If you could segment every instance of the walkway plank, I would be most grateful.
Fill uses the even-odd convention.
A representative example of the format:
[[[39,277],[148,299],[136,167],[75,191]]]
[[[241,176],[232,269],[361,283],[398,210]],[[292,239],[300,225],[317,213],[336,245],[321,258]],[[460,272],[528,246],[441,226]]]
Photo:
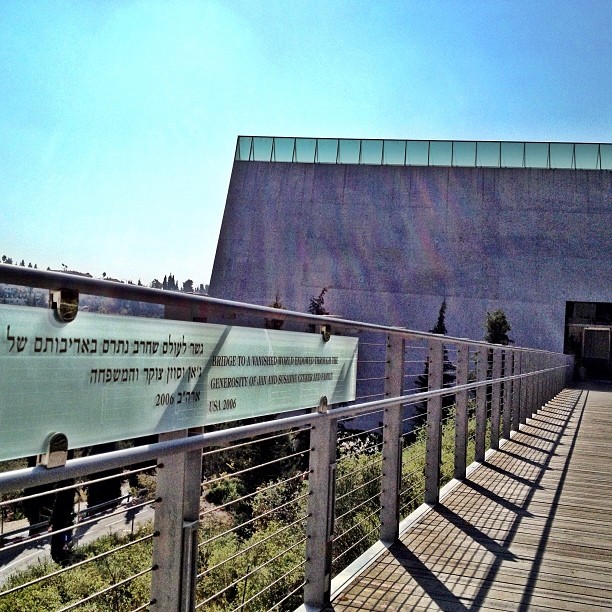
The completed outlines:
[[[401,536],[399,541],[385,551],[333,600],[331,609],[337,612],[397,610],[610,610],[612,605],[612,481],[610,474],[612,451],[612,387],[601,386],[589,389],[567,389],[541,409],[518,433],[420,520]]]

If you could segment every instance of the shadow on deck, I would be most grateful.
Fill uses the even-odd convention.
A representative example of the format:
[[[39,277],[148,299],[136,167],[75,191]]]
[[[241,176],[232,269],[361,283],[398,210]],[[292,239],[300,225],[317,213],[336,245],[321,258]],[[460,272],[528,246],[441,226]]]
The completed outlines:
[[[467,479],[453,487],[438,504],[402,533],[399,540],[380,554],[349,584],[333,598],[331,610],[338,612],[358,610],[590,610],[612,609],[612,482],[609,475],[612,446],[612,385],[591,383],[564,391],[542,408],[498,451],[487,456],[487,461],[470,472]]]

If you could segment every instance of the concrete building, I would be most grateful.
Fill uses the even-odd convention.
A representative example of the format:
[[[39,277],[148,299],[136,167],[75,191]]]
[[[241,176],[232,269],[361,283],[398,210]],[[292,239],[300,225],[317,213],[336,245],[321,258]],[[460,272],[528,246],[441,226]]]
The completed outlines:
[[[568,303],[612,303],[612,144],[363,140],[239,137],[210,287],[210,295],[268,305],[278,294],[285,308],[306,311],[310,298],[327,286],[326,306],[338,316],[426,330],[433,326],[442,300],[447,300],[446,322],[449,335],[482,338],[487,310],[503,308],[512,327],[510,337],[519,345],[562,351],[567,338]]]

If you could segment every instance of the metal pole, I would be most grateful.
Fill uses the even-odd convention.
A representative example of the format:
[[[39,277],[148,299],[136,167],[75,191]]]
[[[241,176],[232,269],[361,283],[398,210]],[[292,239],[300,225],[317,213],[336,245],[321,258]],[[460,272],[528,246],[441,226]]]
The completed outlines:
[[[520,419],[521,395],[521,379],[512,380],[512,431],[519,431]],[[520,374],[521,368],[521,352],[519,351],[512,350],[512,360],[513,364],[512,369],[512,374]]]
[[[496,383],[492,385],[491,398],[491,448],[496,450],[499,449],[500,420],[501,412],[501,383]],[[499,347],[492,350],[493,355],[492,374],[492,378],[496,379],[501,377],[502,367],[502,351]]]
[[[454,478],[461,480],[465,478],[466,472],[468,433],[468,394],[466,390],[456,393],[455,445],[454,470]],[[465,345],[457,345],[457,358],[456,385],[467,384],[468,380],[469,356],[469,346]]]
[[[336,454],[337,436],[337,420],[330,418],[317,420],[310,432],[311,449],[310,454],[309,489],[306,550],[304,599],[305,605],[323,609],[330,602],[331,582],[332,547],[335,507]]]
[[[400,404],[385,407],[383,419],[382,475],[381,490],[381,528],[380,539],[385,542],[393,542],[397,539],[399,531],[399,494],[401,479],[402,449],[402,422],[403,410]],[[397,336],[387,335],[387,356],[385,372],[385,397],[402,396],[404,365],[405,340]]]
[[[425,478],[425,504],[436,504],[439,500],[440,463],[441,459],[441,434],[442,398],[438,396],[428,400],[427,415],[427,432]],[[430,390],[442,388],[443,376],[443,341],[431,339],[429,343],[428,389]]]
[[[511,428],[512,408],[511,392],[512,382],[510,381],[503,382],[503,417],[502,432],[504,440],[510,439]],[[503,376],[513,375],[513,354],[511,349],[505,349],[502,351],[503,355]]]
[[[195,559],[197,548],[197,526],[198,522],[201,478],[201,451],[197,450],[159,458],[157,469],[157,499],[154,523],[153,556],[153,564],[155,568],[152,581],[151,594],[156,610],[172,610],[189,611],[194,609],[195,581]],[[186,429],[175,432],[160,434],[160,441],[187,437]]]
[[[525,424],[529,414],[530,388],[530,378],[521,378],[520,393],[520,424]],[[521,375],[530,372],[529,354],[527,353],[521,353]]]
[[[485,455],[485,442],[487,418],[486,401],[486,386],[477,387],[476,403],[476,421],[475,444],[475,461],[480,462],[484,461]],[[477,366],[477,381],[483,381],[487,379],[487,363],[488,349],[484,348],[478,349]]]

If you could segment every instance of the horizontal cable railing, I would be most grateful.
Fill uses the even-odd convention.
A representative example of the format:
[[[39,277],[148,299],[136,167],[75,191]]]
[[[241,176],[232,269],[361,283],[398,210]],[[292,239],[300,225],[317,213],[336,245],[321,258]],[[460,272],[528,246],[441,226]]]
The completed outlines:
[[[238,136],[234,160],[241,161],[365,165],[496,168],[564,169],[573,170],[612,170],[612,144],[604,143],[485,141],[432,140],[363,139],[257,136]]]
[[[163,434],[127,447],[93,455],[77,448],[63,466],[50,468],[16,459],[0,477],[0,611],[16,609],[19,601],[44,595],[44,609],[182,610],[293,610],[303,602],[322,607],[330,598],[330,580],[378,540],[390,541],[397,537],[399,522],[425,502],[435,504],[441,487],[452,478],[463,478],[467,465],[484,459],[486,437],[494,447],[565,386],[569,358],[550,352],[504,346],[405,329],[305,314],[129,285],[1,265],[0,282],[163,304],[167,318],[186,309],[211,322],[231,317],[232,325],[252,326],[273,316],[294,330],[323,326],[345,336],[364,337],[359,343],[355,401],[290,414]],[[117,481],[121,495],[89,506],[96,487]],[[29,505],[47,506],[48,517],[41,524],[27,521],[22,510]],[[30,568],[18,556],[34,549],[40,561]],[[60,502],[69,508],[65,523],[58,520]],[[58,541],[66,545],[56,564]]]

